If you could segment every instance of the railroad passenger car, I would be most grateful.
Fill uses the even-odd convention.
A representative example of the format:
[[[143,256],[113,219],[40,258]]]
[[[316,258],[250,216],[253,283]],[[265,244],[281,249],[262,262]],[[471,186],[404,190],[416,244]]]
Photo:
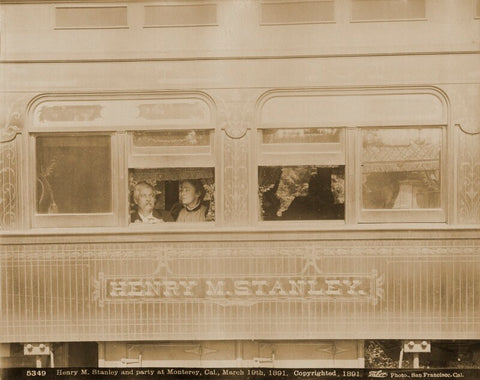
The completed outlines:
[[[13,0],[0,3],[0,222],[1,234],[0,275],[1,356],[3,366],[194,367],[371,367],[366,357],[370,340],[398,356],[404,341],[425,354],[405,358],[422,367],[450,341],[456,341],[454,360],[462,353],[471,367],[480,364],[480,86],[480,0],[70,0]]]

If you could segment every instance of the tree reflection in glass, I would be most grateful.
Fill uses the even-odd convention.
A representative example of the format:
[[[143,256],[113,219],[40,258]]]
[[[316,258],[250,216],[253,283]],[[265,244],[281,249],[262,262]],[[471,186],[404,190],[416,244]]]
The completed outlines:
[[[335,220],[344,218],[344,166],[259,166],[259,198],[261,214],[260,220]]]
[[[415,209],[440,208],[440,173],[442,137],[442,130],[438,128],[367,128],[362,131],[362,201],[364,209]]]

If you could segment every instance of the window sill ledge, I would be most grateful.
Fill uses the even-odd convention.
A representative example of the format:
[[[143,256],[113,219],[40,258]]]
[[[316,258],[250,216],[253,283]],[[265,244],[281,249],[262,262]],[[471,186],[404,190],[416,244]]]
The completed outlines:
[[[117,228],[51,228],[5,231],[1,233],[0,245],[17,244],[64,243],[151,242],[251,241],[320,240],[414,240],[459,239],[480,239],[480,224],[472,225],[449,225],[442,223],[422,223],[346,225],[342,222],[302,222],[302,223],[280,222],[262,222],[255,226],[228,226],[220,227],[212,223],[164,226],[154,225]]]

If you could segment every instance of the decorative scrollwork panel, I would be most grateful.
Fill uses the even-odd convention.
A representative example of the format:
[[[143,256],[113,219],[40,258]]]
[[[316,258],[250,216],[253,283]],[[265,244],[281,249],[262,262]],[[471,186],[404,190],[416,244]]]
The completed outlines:
[[[224,136],[224,213],[224,221],[228,224],[242,224],[248,222],[248,208],[249,203],[248,194],[249,185],[248,164],[248,138],[234,139]]]
[[[65,341],[81,337],[87,340],[169,340],[208,339],[213,336],[223,339],[361,339],[366,336],[378,339],[397,339],[405,335],[449,339],[478,339],[480,322],[476,305],[480,302],[480,285],[477,279],[480,266],[478,239],[447,239],[438,241],[426,240],[284,241],[275,240],[261,241],[248,240],[236,241],[133,243],[78,243],[26,245],[6,245],[0,258],[0,317],[2,321],[0,341]]]
[[[254,104],[250,99],[254,98],[254,94],[238,91],[233,93],[228,94],[227,99],[220,98],[218,102],[218,124],[222,132],[223,151],[224,201],[224,223],[232,225],[239,225],[248,223],[249,207],[249,185],[252,177],[255,177],[249,171],[249,160],[251,145],[251,134],[250,130],[254,123]]]
[[[17,165],[18,161],[17,154],[16,143],[15,139],[11,141],[0,143],[0,187],[0,230],[5,230],[12,229],[16,226],[17,219],[18,179],[17,175],[18,169]]]
[[[463,224],[480,224],[480,134],[471,135],[459,130],[458,147],[458,200],[458,223]]]

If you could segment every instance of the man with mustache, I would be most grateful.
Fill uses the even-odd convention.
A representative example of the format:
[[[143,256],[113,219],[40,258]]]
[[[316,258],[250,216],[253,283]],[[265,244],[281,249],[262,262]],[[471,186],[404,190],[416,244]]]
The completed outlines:
[[[133,193],[133,198],[138,209],[131,214],[131,223],[141,223],[154,224],[166,221],[173,221],[173,218],[165,211],[159,211],[154,208],[156,199],[153,187],[145,181],[142,181],[135,185]]]

